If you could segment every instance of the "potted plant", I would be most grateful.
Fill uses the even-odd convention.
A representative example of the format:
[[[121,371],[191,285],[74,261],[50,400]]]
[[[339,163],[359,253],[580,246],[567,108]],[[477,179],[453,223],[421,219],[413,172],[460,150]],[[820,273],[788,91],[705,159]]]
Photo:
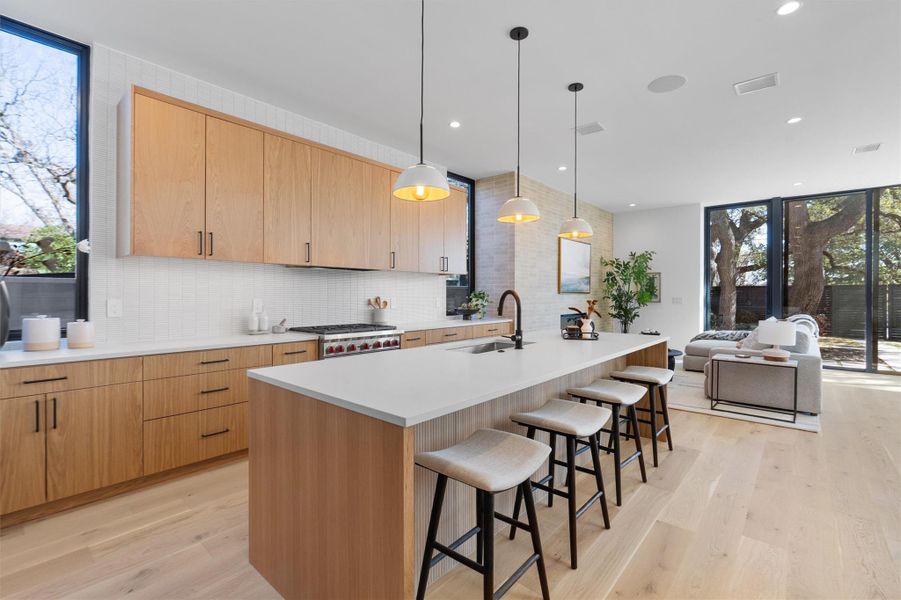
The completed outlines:
[[[471,320],[472,315],[477,313],[479,319],[483,319],[490,301],[488,293],[482,289],[471,293],[468,298],[467,302],[461,304],[458,309],[458,313],[463,315],[464,320]]]
[[[610,302],[608,314],[620,322],[622,333],[628,333],[630,326],[639,315],[639,309],[647,305],[657,293],[656,284],[650,273],[651,261],[654,255],[654,251],[646,251],[639,253],[631,252],[627,259],[611,259],[602,261],[603,266],[607,268],[604,278],[604,299]]]

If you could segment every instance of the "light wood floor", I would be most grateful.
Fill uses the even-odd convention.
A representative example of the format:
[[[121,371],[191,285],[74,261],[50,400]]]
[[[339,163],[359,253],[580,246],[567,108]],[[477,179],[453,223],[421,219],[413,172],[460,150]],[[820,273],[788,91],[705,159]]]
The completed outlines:
[[[676,452],[663,452],[660,468],[649,470],[649,484],[639,484],[637,465],[624,472],[626,491],[622,509],[611,506],[612,530],[603,530],[599,511],[593,509],[579,520],[580,569],[569,570],[564,503],[538,509],[553,598],[901,598],[901,378],[827,373],[821,435],[677,411],[672,416]],[[279,596],[247,563],[247,463],[243,461],[0,532],[0,596],[12,598],[275,598]],[[462,567],[430,587],[427,598],[480,598],[479,576]],[[497,581],[503,580],[528,552],[528,535],[511,542],[497,537]],[[534,568],[508,593],[508,598],[540,598]],[[580,475],[579,488],[587,494],[590,482]],[[612,470],[607,459],[604,474],[612,485]]]

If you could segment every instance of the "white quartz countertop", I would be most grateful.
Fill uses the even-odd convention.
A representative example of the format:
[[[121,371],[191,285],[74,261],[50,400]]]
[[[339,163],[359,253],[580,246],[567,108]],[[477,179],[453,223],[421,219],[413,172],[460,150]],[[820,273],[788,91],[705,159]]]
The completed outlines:
[[[181,340],[155,341],[114,344],[99,344],[93,348],[79,349],[67,349],[66,340],[62,339],[60,349],[51,351],[25,352],[21,347],[21,342],[8,342],[0,352],[0,369],[61,363],[191,351],[196,351],[245,346],[287,343],[314,340],[318,339],[316,335],[296,332],[290,332],[283,334],[265,334],[255,335],[241,334],[213,337],[204,337]],[[511,321],[507,318],[488,318],[481,320],[465,321],[458,317],[434,321],[397,324],[397,329],[405,331],[413,331],[504,322]]]
[[[667,341],[668,337],[633,334],[601,333],[598,341],[563,341],[558,330],[526,332],[524,349],[475,355],[453,349],[485,343],[487,339],[435,345],[400,351],[328,359],[320,361],[250,370],[250,377],[288,390],[404,427],[416,425],[628,354]]]

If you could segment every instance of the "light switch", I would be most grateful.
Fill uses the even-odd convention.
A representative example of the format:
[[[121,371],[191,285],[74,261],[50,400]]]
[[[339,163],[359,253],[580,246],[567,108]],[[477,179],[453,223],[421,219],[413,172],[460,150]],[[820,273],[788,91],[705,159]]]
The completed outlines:
[[[107,318],[118,318],[122,316],[123,308],[121,299],[107,299]]]
[[[682,297],[672,297],[672,304],[677,305],[681,305],[683,300]]]

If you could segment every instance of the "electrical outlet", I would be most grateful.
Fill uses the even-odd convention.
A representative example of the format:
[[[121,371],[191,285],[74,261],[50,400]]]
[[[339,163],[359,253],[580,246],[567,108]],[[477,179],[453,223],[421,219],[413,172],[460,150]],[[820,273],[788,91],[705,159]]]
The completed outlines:
[[[117,318],[121,317],[123,312],[123,308],[121,299],[107,299],[107,318]]]
[[[393,298],[389,297],[382,297],[383,302],[387,302],[388,308],[395,308]]]
[[[254,298],[252,302],[252,312],[259,313],[263,311],[263,303],[262,299]]]
[[[672,297],[672,304],[677,305],[681,305],[683,301],[682,297]]]

